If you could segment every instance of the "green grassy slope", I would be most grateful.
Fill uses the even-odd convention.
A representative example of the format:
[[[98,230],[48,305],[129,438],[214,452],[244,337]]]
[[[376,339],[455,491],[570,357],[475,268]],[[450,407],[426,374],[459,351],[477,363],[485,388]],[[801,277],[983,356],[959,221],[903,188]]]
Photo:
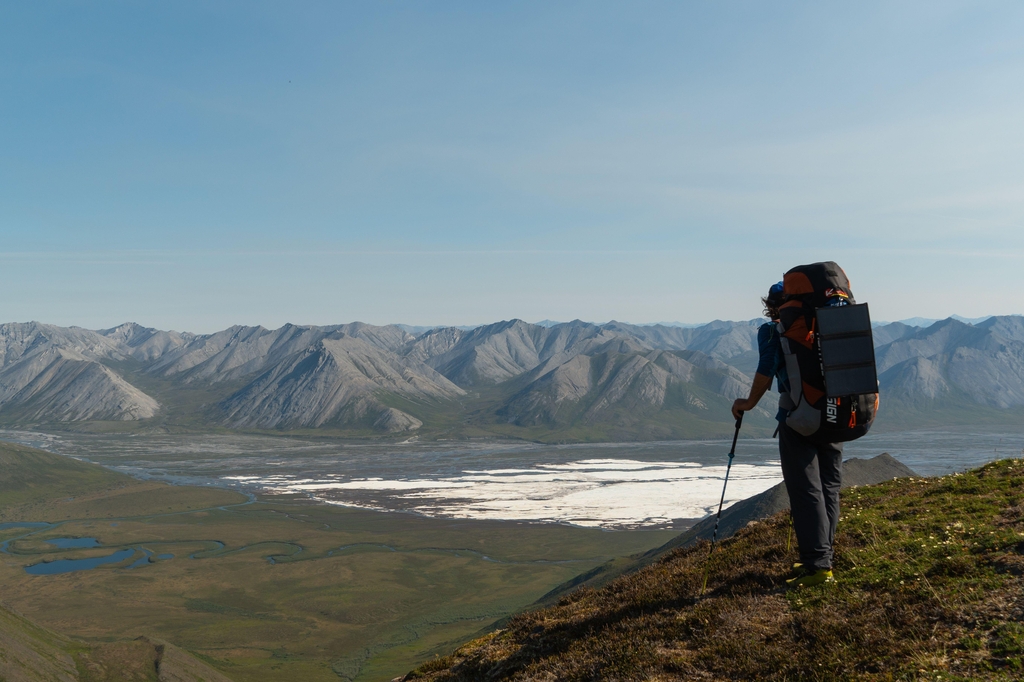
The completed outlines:
[[[129,485],[135,481],[131,477],[90,464],[25,446],[0,442],[0,505],[7,507],[29,503],[39,500],[74,496]]]
[[[600,590],[583,588],[561,599],[556,606],[513,617],[503,630],[473,642],[412,672],[404,678],[434,682],[464,680],[679,680],[702,679],[819,680],[971,680],[1022,679],[1024,667],[1024,460],[1004,460],[971,472],[934,479],[906,479],[845,491],[836,558],[837,584],[787,591],[783,587],[787,569],[796,556],[787,546],[790,525],[784,514],[750,527],[720,545],[708,565],[708,543],[679,550],[635,574],[618,579]],[[705,566],[709,569],[708,593],[699,597]]]
[[[78,679],[77,668],[71,654],[76,648],[73,641],[38,625],[26,618],[0,605],[0,680],[51,680],[69,682]]]
[[[231,682],[227,678],[200,661],[170,644],[144,637],[128,640],[90,644],[58,634],[5,607],[0,604],[0,680],[10,681],[69,682]]]
[[[141,481],[96,465],[21,445],[0,442],[0,523],[16,521],[44,521],[51,522],[70,519],[115,517],[129,514],[183,511],[243,502],[245,496],[230,491],[207,488],[170,486],[164,483]]]

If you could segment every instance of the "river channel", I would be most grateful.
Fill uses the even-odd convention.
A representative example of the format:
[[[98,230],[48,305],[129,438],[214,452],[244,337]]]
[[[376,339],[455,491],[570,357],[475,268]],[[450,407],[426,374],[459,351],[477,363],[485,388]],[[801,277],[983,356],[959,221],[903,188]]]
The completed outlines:
[[[100,464],[142,478],[152,478],[180,484],[225,486],[252,492],[302,494],[327,502],[387,510],[411,511],[433,516],[554,522],[610,528],[685,527],[717,505],[729,444],[726,440],[554,445],[515,442],[416,442],[372,444],[323,439],[241,435],[104,435],[0,431],[0,439],[23,443]],[[871,434],[846,446],[846,457],[868,458],[886,451],[922,475],[943,475],[999,459],[1024,455],[1024,426],[963,429],[940,429]],[[730,478],[727,504],[763,491],[781,480],[774,439],[740,439]]]

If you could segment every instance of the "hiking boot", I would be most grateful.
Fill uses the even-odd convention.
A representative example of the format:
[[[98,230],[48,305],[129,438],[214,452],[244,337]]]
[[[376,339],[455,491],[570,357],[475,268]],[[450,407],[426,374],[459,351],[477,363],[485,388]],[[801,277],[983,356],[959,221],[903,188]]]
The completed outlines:
[[[802,575],[786,580],[787,587],[791,588],[808,587],[829,583],[834,583],[835,580],[831,569],[825,569],[811,570],[809,569],[804,571]]]
[[[800,562],[795,562],[792,566],[790,570],[785,574],[784,580],[788,580],[792,578],[797,578],[802,577],[808,572],[804,569],[804,565]]]

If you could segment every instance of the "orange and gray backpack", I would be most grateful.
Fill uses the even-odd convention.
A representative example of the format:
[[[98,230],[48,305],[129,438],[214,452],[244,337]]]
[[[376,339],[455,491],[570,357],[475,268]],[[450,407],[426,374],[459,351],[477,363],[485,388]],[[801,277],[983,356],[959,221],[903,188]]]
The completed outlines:
[[[873,423],[878,407],[878,384],[870,318],[867,304],[856,304],[846,274],[834,261],[794,267],[783,278],[784,302],[780,307],[778,329],[790,385],[790,392],[781,396],[779,405],[789,413],[785,423],[796,432],[816,442],[829,443],[851,441],[867,433]]]

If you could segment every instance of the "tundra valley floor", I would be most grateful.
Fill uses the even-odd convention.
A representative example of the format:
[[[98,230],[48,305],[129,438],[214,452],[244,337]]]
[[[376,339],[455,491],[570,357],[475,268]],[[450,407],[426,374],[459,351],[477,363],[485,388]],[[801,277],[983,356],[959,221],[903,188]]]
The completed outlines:
[[[175,644],[234,680],[379,680],[398,675],[533,602],[555,586],[615,556],[641,552],[666,542],[673,531],[606,531],[561,525],[436,519],[318,504],[298,496],[248,497],[232,491],[141,481],[89,464],[23,446],[0,444],[0,577],[5,605],[48,629],[88,642],[128,641],[141,635]],[[75,566],[65,560],[111,557],[119,560],[87,570],[60,572]]]

